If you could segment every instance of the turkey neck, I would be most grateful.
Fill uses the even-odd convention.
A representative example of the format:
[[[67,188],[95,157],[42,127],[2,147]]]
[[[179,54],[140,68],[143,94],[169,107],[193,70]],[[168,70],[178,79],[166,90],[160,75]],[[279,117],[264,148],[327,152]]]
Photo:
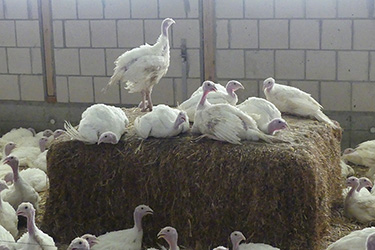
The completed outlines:
[[[184,121],[180,119],[177,117],[173,127],[176,131],[179,127]]]
[[[170,249],[168,250],[179,250],[179,248],[177,244],[177,242],[173,242],[170,246]]]
[[[12,166],[13,174],[13,181],[14,183],[18,181],[19,179],[19,170],[18,165],[16,166]]]
[[[35,210],[31,210],[30,213],[30,214],[27,218],[27,227],[29,234],[29,236],[33,236],[31,237],[35,238],[36,227],[35,222]]]
[[[3,153],[4,156],[9,156],[12,150],[9,146],[6,145],[4,148]]]
[[[233,250],[238,250],[239,248],[239,243],[241,242],[235,242],[237,243],[233,244]]]
[[[233,89],[231,88],[229,88],[228,87],[227,92],[231,97],[235,97],[235,93]]]
[[[204,91],[201,99],[197,107],[197,109],[203,109],[206,105],[207,107],[207,103],[209,102],[206,101],[208,93],[210,92],[206,91],[205,92]]]
[[[352,187],[347,194],[346,199],[345,197],[344,207],[344,211],[347,210],[348,205],[349,201],[353,196],[356,191],[356,190],[359,186],[359,183],[355,184],[357,185],[352,186]]]
[[[39,145],[40,151],[43,152],[46,150],[46,142],[40,142]]]
[[[140,214],[134,213],[134,227],[137,228],[137,229],[139,232],[143,230],[142,227],[142,216]]]

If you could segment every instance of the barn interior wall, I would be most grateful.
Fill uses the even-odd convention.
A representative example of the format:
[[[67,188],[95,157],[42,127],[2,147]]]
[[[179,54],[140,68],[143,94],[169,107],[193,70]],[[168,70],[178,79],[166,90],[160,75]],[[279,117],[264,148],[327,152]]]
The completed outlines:
[[[203,81],[202,20],[202,2],[211,0],[51,0],[56,103],[46,103],[46,95],[42,35],[40,25],[41,5],[46,0],[0,0],[0,111],[1,133],[17,126],[33,126],[39,129],[61,127],[65,119],[77,123],[83,109],[91,104],[100,102],[124,106],[133,106],[139,103],[141,94],[130,94],[123,88],[124,84],[110,88],[106,95],[101,92],[113,72],[114,60],[123,52],[144,43],[153,44],[160,33],[160,22],[166,17],[173,17],[177,21],[170,32],[171,50],[171,63],[168,73],[153,90],[153,102],[176,105],[184,100],[184,87],[189,95]],[[324,106],[325,112],[340,122],[344,130],[343,147],[354,146],[362,141],[375,138],[375,39],[374,0],[216,0],[214,5],[216,42],[215,46],[216,80],[224,85],[228,79],[237,79],[244,84],[246,90],[238,92],[240,101],[250,96],[263,96],[261,85],[264,79],[272,75],[279,83],[295,86],[308,92]]]

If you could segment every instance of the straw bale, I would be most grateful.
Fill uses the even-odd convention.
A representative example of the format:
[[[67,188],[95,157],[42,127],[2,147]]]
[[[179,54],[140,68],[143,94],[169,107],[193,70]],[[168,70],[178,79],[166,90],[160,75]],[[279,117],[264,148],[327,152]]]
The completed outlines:
[[[155,210],[154,216],[144,217],[144,246],[156,246],[156,233],[167,224],[173,226],[179,231],[179,243],[189,249],[201,250],[220,245],[230,245],[228,235],[235,230],[240,230],[254,242],[265,242],[284,249],[304,249],[317,250],[324,236],[329,228],[332,205],[341,202],[341,186],[339,161],[341,132],[332,130],[328,125],[312,120],[286,116],[291,129],[280,132],[278,136],[292,142],[270,144],[246,141],[241,146],[206,139],[196,140],[196,136],[189,133],[175,138],[141,140],[136,137],[132,127],[117,145],[86,145],[77,141],[61,141],[52,145],[48,153],[48,173],[50,180],[50,188],[42,228],[60,242],[68,242],[78,235],[86,233],[100,234],[110,231],[127,228],[133,225],[133,209],[140,204],[147,204]],[[126,110],[131,122],[139,114],[136,109]]]

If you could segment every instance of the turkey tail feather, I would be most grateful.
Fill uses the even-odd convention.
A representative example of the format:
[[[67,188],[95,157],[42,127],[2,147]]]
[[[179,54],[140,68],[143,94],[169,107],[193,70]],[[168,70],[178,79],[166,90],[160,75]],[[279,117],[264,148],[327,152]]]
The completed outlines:
[[[72,126],[70,122],[66,121],[65,120],[64,127],[65,129],[67,134],[74,140],[78,140],[84,142],[89,142],[86,138],[81,135],[77,129]]]
[[[315,117],[318,120],[322,122],[325,122],[332,126],[334,129],[338,129],[339,127],[330,120],[330,118],[323,113],[323,112],[319,110],[316,114]]]

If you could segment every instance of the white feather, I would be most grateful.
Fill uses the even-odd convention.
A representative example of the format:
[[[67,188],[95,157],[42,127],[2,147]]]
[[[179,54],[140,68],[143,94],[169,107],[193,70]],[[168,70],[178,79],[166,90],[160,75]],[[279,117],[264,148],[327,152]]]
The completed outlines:
[[[172,137],[185,132],[189,129],[189,120],[187,116],[185,122],[179,125],[177,129],[174,126],[176,120],[180,112],[185,112],[170,107],[162,104],[153,107],[152,112],[146,114],[141,117],[137,117],[134,123],[135,130],[138,135],[143,138],[151,137],[162,138]]]
[[[3,226],[0,225],[0,245],[2,246],[10,248],[8,249],[13,249],[14,245],[15,245],[15,241],[14,237],[10,234],[10,232],[6,230]]]
[[[68,135],[73,139],[85,142],[91,144],[97,143],[100,136],[102,134],[109,131],[114,133],[117,137],[118,141],[126,130],[126,126],[130,123],[125,113],[120,108],[113,106],[102,104],[94,104],[88,108],[82,113],[82,117],[77,129],[74,128],[69,122],[65,122],[64,126]]]
[[[272,120],[277,119],[282,119],[281,114],[281,113],[274,104],[262,98],[254,97],[250,97],[236,107],[240,109],[240,110],[253,117],[256,121],[258,128],[263,132],[268,134],[269,132],[269,125]]]
[[[266,86],[267,82],[273,81],[273,87],[269,88],[264,88],[264,93],[268,101],[272,102],[280,111],[288,113],[302,116],[307,117],[315,117],[317,120],[326,122],[334,128],[338,128],[321,110],[323,107],[309,94],[295,87],[283,85],[275,83],[273,78],[267,78],[264,82],[264,86]]]
[[[327,250],[367,250],[366,245],[366,241],[368,236],[371,234],[375,233],[375,227],[369,227],[371,228],[367,228],[360,230],[356,230],[345,236],[328,246]]]

